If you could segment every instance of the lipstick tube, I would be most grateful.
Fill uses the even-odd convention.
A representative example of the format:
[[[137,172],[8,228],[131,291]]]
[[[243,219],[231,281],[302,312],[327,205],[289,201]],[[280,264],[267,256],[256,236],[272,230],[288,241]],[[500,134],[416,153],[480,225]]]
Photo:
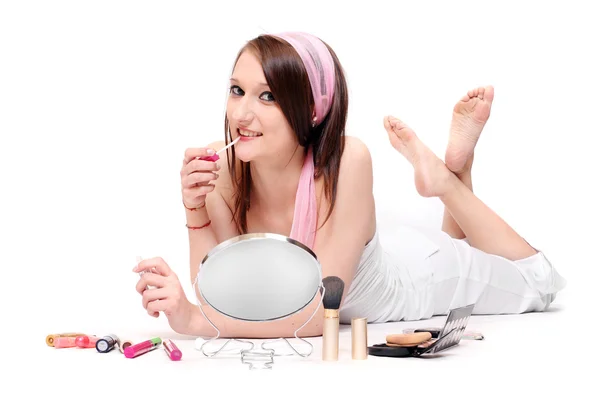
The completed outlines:
[[[173,361],[177,361],[181,360],[182,356],[181,352],[177,347],[172,340],[168,339],[165,339],[163,343],[163,347],[165,351],[169,358]]]
[[[124,354],[126,358],[134,358],[146,353],[157,348],[163,341],[159,338],[154,338],[149,340],[135,344],[124,349]]]
[[[352,359],[357,360],[363,360],[367,359],[367,318],[353,318],[351,321],[352,349]]]
[[[322,358],[325,361],[337,361],[339,353],[339,310],[335,309],[324,309],[323,339]]]
[[[97,351],[101,353],[107,353],[111,351],[114,347],[119,345],[119,339],[116,335],[112,334],[111,335],[107,335],[103,337],[100,339],[98,339],[95,345]]]

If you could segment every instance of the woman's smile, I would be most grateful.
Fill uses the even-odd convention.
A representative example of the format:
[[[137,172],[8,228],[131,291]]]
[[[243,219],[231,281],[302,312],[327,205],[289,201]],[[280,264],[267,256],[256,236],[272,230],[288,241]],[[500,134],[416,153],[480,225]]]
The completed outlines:
[[[242,141],[246,141],[256,139],[262,136],[262,133],[249,130],[245,129],[238,128],[238,135],[240,136],[240,140]]]

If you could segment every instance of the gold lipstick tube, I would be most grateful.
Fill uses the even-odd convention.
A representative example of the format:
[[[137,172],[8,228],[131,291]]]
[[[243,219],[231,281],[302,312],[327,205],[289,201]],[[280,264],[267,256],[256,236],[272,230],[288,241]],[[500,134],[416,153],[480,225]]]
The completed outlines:
[[[353,318],[351,321],[352,347],[352,359],[357,360],[363,360],[367,359],[367,318]]]
[[[329,309],[325,309],[324,313],[323,336],[322,359],[325,361],[337,361],[339,352],[339,310]]]

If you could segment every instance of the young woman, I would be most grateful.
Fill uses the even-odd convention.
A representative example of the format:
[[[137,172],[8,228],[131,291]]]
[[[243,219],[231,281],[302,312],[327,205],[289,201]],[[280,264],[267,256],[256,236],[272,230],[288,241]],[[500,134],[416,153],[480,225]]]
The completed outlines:
[[[436,157],[404,122],[388,115],[383,122],[391,143],[414,167],[416,189],[422,197],[438,197],[446,207],[441,232],[422,232],[403,227],[388,237],[378,237],[372,186],[373,179],[370,152],[359,139],[344,136],[349,99],[343,70],[334,51],[316,36],[295,32],[276,35],[262,35],[248,42],[239,53],[232,71],[225,123],[225,141],[186,150],[181,171],[182,194],[189,233],[190,257],[190,279],[194,283],[201,260],[217,243],[247,232],[271,232],[295,238],[314,250],[321,264],[323,277],[334,275],[346,282],[340,314],[342,324],[354,317],[367,317],[369,323],[421,319],[448,312],[451,308],[477,303],[473,313],[500,314],[546,310],[564,283],[543,254],[536,250],[472,193],[471,177],[474,149],[491,110],[493,87],[472,89],[455,105],[445,162]],[[196,305],[188,301],[177,276],[161,258],[142,260],[133,271],[153,271],[142,275],[136,287],[149,314],[156,317],[163,311],[176,332],[198,336],[216,335]],[[311,316],[318,298],[313,305],[285,320],[262,323],[243,322],[225,318],[206,305],[202,308],[224,337],[264,338],[288,337]],[[301,336],[321,336],[322,308],[300,332]],[[240,140],[217,162],[199,160],[240,136]]]

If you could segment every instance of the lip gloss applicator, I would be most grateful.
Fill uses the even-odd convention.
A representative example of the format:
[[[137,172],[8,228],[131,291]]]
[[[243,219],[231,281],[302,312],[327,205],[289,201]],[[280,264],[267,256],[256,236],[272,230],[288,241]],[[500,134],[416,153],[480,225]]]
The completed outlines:
[[[216,161],[220,159],[219,155],[217,154],[221,153],[228,148],[234,145],[241,137],[242,136],[238,136],[237,138],[211,156],[196,158],[206,161]]]
[[[154,272],[154,269],[150,270],[152,271],[147,271],[145,270],[141,271],[138,273],[140,277],[144,276],[142,275],[148,272]],[[136,260],[137,264],[138,264],[143,261],[143,258],[140,256],[136,256]],[[155,289],[155,287],[150,285],[146,285],[146,290],[151,289]],[[157,311],[154,316],[157,317],[158,317],[159,313]]]
[[[144,259],[140,256],[136,256],[136,263],[139,264]],[[141,271],[138,273],[140,277],[145,273],[148,271]],[[146,289],[154,288],[148,285],[147,284]]]

